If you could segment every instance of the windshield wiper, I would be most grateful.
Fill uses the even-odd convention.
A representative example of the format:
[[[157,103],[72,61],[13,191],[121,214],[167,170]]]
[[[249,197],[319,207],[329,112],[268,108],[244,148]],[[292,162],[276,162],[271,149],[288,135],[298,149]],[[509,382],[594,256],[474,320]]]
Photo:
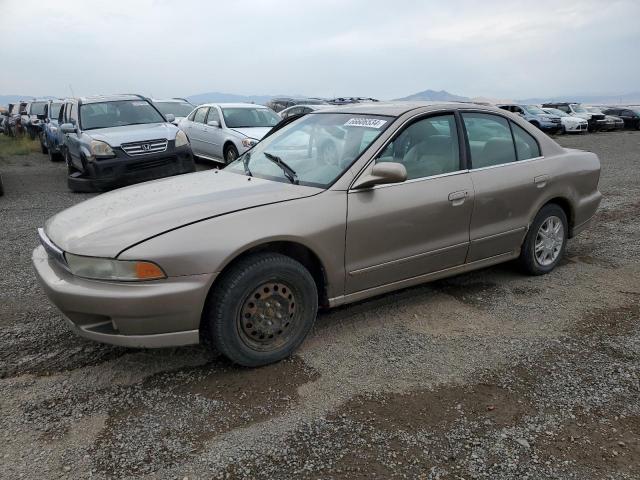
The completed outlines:
[[[253,176],[248,166],[251,155],[251,154],[252,153],[248,152],[244,154],[242,159],[245,175],[249,176]]]
[[[296,172],[279,157],[275,155],[271,154],[267,152],[263,152],[264,156],[271,161],[280,167],[289,181],[294,184],[299,184]]]

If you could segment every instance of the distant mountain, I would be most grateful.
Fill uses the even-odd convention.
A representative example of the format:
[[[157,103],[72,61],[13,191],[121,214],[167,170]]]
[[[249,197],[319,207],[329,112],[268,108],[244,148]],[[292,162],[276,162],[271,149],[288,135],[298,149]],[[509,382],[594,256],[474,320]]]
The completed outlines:
[[[412,100],[421,101],[468,101],[471,100],[467,97],[456,95],[443,90],[439,91],[430,90],[426,90],[405,97],[396,99],[400,101],[414,101]]]
[[[558,102],[567,101],[598,105],[599,104],[605,105],[609,104],[614,105],[618,104],[623,105],[640,104],[640,92],[633,92],[619,95],[569,95],[549,97],[540,97],[517,100],[518,103],[540,104],[548,102]]]
[[[225,93],[217,92],[209,92],[205,93],[202,93],[186,97],[190,102],[196,105],[206,103],[220,102],[243,103],[249,103],[264,104],[274,96],[270,95],[249,95],[249,96]]]

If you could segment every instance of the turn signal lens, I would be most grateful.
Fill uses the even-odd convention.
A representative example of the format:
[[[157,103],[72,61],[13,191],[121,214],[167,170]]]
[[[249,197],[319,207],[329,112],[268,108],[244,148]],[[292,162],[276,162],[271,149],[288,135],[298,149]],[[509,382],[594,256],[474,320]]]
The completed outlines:
[[[164,272],[156,264],[149,262],[139,261],[135,263],[135,272],[138,279],[143,280],[153,279],[164,278]]]

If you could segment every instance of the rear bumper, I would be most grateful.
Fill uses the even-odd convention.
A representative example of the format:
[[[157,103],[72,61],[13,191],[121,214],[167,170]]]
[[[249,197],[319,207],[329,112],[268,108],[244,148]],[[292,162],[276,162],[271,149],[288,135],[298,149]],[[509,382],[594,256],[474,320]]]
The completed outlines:
[[[215,274],[205,274],[174,277],[159,281],[132,283],[96,281],[76,277],[61,268],[49,258],[44,248],[40,246],[33,251],[32,259],[36,275],[48,298],[63,314],[75,332],[79,335],[95,341],[123,346],[152,348],[195,344],[199,342],[199,327],[204,304]]]

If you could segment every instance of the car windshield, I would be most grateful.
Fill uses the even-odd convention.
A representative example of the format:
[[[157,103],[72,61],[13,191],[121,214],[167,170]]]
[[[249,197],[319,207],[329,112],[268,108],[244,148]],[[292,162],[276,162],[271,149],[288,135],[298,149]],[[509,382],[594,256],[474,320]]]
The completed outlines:
[[[266,127],[273,127],[282,119],[268,108],[232,107],[223,107],[222,112],[226,126],[230,128]]]
[[[595,113],[598,114],[602,113],[599,108],[593,107],[587,107],[586,110],[591,113]]]
[[[579,105],[572,105],[572,108],[575,113],[588,113],[586,109],[583,107]]]
[[[48,117],[51,119],[57,120],[59,116],[60,110],[62,106],[62,103],[52,103],[50,106],[50,111],[49,109]]]
[[[546,114],[545,113],[541,108],[540,108],[534,105],[526,105],[525,107],[528,112],[534,115]]]
[[[123,101],[115,101],[84,104],[80,106],[80,121],[82,129],[87,130],[139,124],[160,123],[165,121],[158,111],[145,100],[127,100]]]
[[[560,110],[553,108],[548,108],[543,110],[546,111],[544,112],[551,114],[561,117],[569,117],[570,115]]]
[[[293,177],[299,184],[326,188],[332,184],[391,123],[392,117],[341,113],[312,113],[294,121],[267,137],[229,166],[225,170],[240,174],[248,174],[247,169],[252,176],[289,183]],[[278,159],[286,164],[285,168],[278,164]],[[290,167],[294,174],[286,171],[286,167]]]
[[[154,104],[157,108],[163,115],[172,114],[176,117],[184,117],[188,116],[190,112],[194,109],[193,105],[187,102],[154,102]]]
[[[46,102],[35,102],[31,104],[30,114],[33,115],[40,115],[44,114]]]

